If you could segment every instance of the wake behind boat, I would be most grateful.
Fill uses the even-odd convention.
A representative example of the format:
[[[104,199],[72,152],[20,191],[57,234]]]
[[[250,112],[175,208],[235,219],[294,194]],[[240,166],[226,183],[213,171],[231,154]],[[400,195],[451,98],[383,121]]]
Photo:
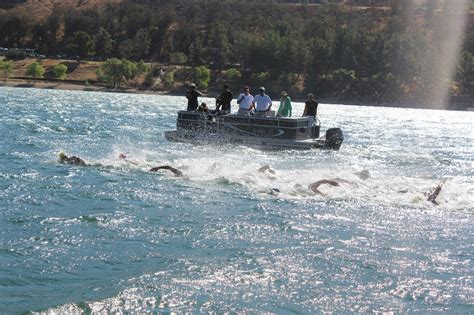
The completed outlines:
[[[166,131],[165,136],[169,141],[211,144],[219,144],[228,143],[241,144],[263,148],[280,149],[310,149],[315,148],[339,150],[344,138],[341,128],[332,128],[327,130],[324,137],[320,137],[320,123],[315,123],[313,118],[307,116],[295,118],[269,116],[265,117],[245,116],[230,114],[222,116],[194,111],[179,111],[177,119],[177,129],[172,131]]]

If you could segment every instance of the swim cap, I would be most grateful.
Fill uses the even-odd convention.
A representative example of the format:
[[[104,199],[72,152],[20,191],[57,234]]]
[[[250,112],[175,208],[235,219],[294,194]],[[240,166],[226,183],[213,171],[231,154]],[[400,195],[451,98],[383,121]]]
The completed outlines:
[[[65,153],[64,152],[60,152],[59,155],[60,160],[65,160],[67,157]]]

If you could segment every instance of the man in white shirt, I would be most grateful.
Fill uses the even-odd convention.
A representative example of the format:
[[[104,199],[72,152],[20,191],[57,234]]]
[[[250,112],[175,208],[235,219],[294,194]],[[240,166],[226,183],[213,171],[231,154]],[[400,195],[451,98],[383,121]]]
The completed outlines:
[[[265,88],[260,86],[259,90],[259,94],[255,96],[253,103],[253,105],[255,108],[255,116],[258,117],[266,117],[268,112],[270,111],[272,104],[272,102],[269,96],[265,94]]]
[[[250,111],[253,107],[253,103],[254,99],[253,95],[250,94],[250,90],[248,86],[244,86],[244,92],[239,95],[237,99],[237,103],[239,106],[238,115],[247,116],[249,115]]]

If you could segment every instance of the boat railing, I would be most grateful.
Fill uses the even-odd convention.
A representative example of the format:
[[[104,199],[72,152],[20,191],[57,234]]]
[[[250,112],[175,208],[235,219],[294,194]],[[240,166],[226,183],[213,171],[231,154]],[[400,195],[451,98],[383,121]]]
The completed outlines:
[[[256,125],[255,121],[259,122],[257,125],[260,127],[279,127],[286,128],[290,129],[295,128],[297,129],[305,127],[310,127],[314,125],[320,125],[319,119],[312,121],[306,117],[286,117],[270,116],[266,117],[244,116],[233,114],[223,116],[216,118],[223,120],[219,122],[229,123],[237,125]],[[229,117],[236,118],[242,120],[241,122],[226,122],[224,117]],[[288,122],[297,122],[297,125],[298,126],[292,127],[287,125]],[[276,124],[265,124],[265,122],[276,122]],[[298,122],[302,122],[303,120],[306,124],[298,124]],[[245,119],[245,123],[242,122]]]

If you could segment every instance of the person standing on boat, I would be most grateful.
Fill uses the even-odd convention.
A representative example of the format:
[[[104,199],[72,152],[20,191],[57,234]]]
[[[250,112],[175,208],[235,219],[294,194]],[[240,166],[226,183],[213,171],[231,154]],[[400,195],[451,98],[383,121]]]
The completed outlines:
[[[304,111],[302,116],[307,116],[312,117],[313,120],[312,123],[314,122],[317,114],[318,103],[315,99],[314,101],[314,95],[311,93],[308,94],[308,99],[305,103],[305,106]]]
[[[233,98],[233,93],[229,90],[229,86],[226,84],[223,85],[224,90],[216,100],[216,112],[219,112],[223,115],[230,114],[231,112],[231,102]]]
[[[186,93],[186,97],[188,100],[187,111],[194,111],[198,108],[199,104],[198,101],[198,97],[202,97],[202,93],[196,90],[196,86],[193,82],[189,85],[189,89]]]
[[[265,95],[265,89],[263,86],[259,88],[259,94],[255,96],[253,103],[253,105],[255,109],[255,116],[258,117],[266,117],[268,112],[270,111],[272,104],[272,102],[270,98],[266,93]]]
[[[244,116],[248,116],[250,112],[250,111],[253,107],[253,103],[254,99],[253,95],[250,94],[250,90],[248,86],[244,86],[244,92],[239,95],[237,99],[237,104],[239,104],[239,107],[238,114]]]
[[[287,93],[288,92],[282,91],[280,96],[280,107],[279,105],[277,116],[282,117],[291,117],[292,115],[292,110],[291,99]]]

